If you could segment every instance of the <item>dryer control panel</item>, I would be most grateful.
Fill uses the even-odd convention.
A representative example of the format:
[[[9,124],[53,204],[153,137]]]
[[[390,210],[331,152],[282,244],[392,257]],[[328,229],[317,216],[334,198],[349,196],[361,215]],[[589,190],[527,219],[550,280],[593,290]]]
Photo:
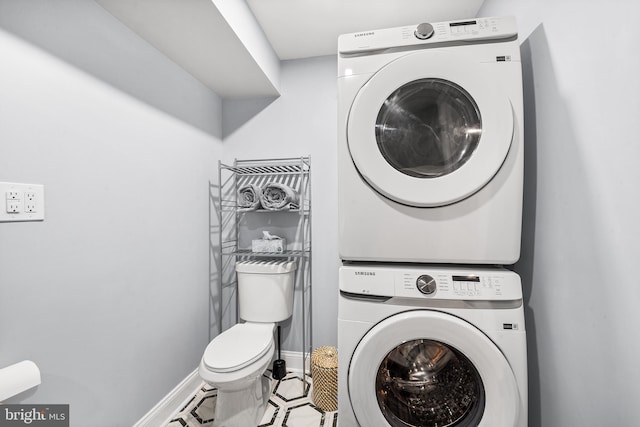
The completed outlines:
[[[521,282],[519,276],[511,271],[495,268],[480,269],[464,268],[417,268],[410,266],[347,265],[340,268],[340,290],[356,294],[393,297],[442,299],[451,300],[483,300],[488,301],[517,300],[522,298]]]
[[[452,21],[433,23],[419,23],[415,25],[368,31],[340,35],[338,41],[338,53],[347,55],[394,48],[423,45],[441,45],[445,43],[468,42],[492,40],[509,40],[517,37],[517,29],[515,17],[487,17],[461,21]]]

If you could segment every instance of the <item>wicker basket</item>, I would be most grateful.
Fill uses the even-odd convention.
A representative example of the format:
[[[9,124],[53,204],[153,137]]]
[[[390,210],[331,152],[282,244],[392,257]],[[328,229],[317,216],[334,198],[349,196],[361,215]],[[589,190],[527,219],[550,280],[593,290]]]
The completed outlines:
[[[337,411],[337,387],[338,379],[337,368],[338,364],[337,349],[332,346],[322,346],[313,351],[311,357],[311,374],[313,382],[313,402],[319,408],[325,411]]]

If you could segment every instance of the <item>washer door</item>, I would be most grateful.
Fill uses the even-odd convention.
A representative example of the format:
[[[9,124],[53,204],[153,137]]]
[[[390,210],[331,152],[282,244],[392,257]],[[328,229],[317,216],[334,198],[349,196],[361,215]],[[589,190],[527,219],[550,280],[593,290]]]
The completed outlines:
[[[377,324],[365,335],[356,348],[350,363],[348,373],[348,395],[360,426],[426,427],[465,426],[510,427],[515,425],[519,409],[519,394],[514,374],[503,354],[489,338],[471,324],[454,316],[436,311],[417,310],[394,315]]]
[[[483,187],[497,173],[509,151],[514,131],[513,113],[510,102],[503,87],[492,74],[492,63],[480,63],[452,50],[425,50],[401,57],[382,68],[361,88],[353,103],[348,117],[347,132],[348,147],[353,161],[359,172],[369,185],[384,196],[401,204],[418,207],[435,207],[450,204],[468,197]]]

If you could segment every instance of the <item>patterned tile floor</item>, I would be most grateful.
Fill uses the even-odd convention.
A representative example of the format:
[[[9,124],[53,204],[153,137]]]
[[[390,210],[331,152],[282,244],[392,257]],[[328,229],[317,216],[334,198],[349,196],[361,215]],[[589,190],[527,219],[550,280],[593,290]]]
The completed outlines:
[[[271,380],[272,393],[268,403],[267,409],[258,427],[274,426],[279,427],[337,427],[337,411],[326,412],[315,406],[312,401],[312,379],[307,375],[307,383],[303,385],[302,375],[289,372],[282,380]],[[166,427],[211,427],[213,423],[213,416],[216,402],[217,390],[203,382],[201,387],[185,406],[175,413]],[[266,371],[265,375],[271,379],[271,371]]]

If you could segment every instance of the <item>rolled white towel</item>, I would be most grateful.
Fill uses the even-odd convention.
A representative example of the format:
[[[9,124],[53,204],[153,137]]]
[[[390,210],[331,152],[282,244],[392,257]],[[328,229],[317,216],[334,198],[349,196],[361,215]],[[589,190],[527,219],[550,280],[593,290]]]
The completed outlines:
[[[262,188],[261,203],[263,208],[269,210],[279,210],[290,209],[299,207],[298,194],[295,190],[288,186],[283,184],[273,182],[265,184]]]
[[[253,184],[249,184],[241,187],[238,191],[238,211],[251,211],[261,208],[260,203],[262,191],[257,185]]]

